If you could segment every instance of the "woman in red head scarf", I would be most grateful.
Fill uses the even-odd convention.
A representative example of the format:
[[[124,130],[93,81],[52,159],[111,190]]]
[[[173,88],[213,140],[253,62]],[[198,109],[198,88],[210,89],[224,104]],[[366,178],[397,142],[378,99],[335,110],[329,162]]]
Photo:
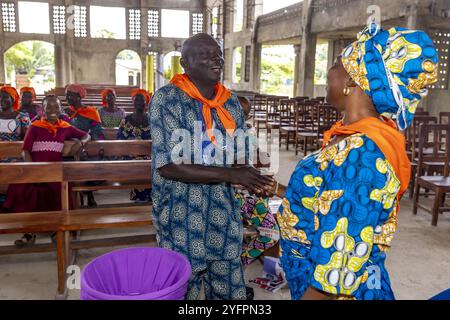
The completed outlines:
[[[35,91],[33,87],[22,87],[20,90],[20,111],[28,113],[29,116],[31,121],[32,122],[42,117],[43,115],[43,110],[41,105],[33,103],[36,99],[36,95]]]
[[[121,108],[116,107],[116,94],[114,89],[108,88],[101,92],[103,108],[99,111],[102,122],[102,126],[110,128],[118,127],[125,116],[125,111]]]

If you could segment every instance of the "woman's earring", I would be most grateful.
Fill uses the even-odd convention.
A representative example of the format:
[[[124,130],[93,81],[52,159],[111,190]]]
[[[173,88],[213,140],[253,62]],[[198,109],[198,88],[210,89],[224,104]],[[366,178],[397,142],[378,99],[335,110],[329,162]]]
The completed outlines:
[[[350,95],[351,91],[349,87],[345,87],[343,90],[343,94],[346,96]]]

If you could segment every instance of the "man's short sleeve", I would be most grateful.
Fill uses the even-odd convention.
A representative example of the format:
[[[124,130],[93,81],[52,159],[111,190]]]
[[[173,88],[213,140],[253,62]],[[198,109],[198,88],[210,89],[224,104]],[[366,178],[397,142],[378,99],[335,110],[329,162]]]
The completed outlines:
[[[171,139],[174,132],[178,129],[182,129],[181,122],[181,102],[175,88],[170,88],[164,87],[157,91],[152,98],[149,109],[152,141],[152,160],[156,169],[158,169],[173,162],[172,159],[171,154],[176,142]]]

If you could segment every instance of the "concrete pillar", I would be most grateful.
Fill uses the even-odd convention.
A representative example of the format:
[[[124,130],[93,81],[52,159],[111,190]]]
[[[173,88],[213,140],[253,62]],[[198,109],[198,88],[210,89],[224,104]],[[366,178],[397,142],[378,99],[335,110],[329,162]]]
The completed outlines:
[[[181,74],[182,72],[182,68],[180,62],[181,56],[177,56],[175,55],[171,57],[171,77],[172,77],[177,74]]]
[[[335,49],[334,44],[336,43],[332,40],[329,40],[328,43],[328,50],[327,65],[327,69],[330,69],[334,62],[334,55]]]
[[[66,83],[65,72],[65,58],[64,41],[58,40],[56,40],[54,45],[54,49],[55,71],[55,77],[56,87],[64,87]]]
[[[298,91],[299,77],[300,59],[300,57],[301,45],[294,45],[295,58],[294,77],[294,85],[293,92],[294,96],[296,95]]]
[[[3,44],[4,42],[2,38],[3,38],[3,34],[1,34],[0,39],[0,82],[1,84],[5,84],[6,80],[6,73],[4,57],[5,49]]]
[[[409,5],[408,9],[407,18],[407,26],[405,26],[409,29],[415,29],[417,28],[418,18],[418,8],[419,0],[415,0]]]
[[[155,91],[163,86],[164,86],[164,56],[163,54],[159,52],[157,55],[155,78]]]
[[[142,88],[146,88],[147,89],[149,85],[149,81],[147,77],[148,75],[147,71],[148,69],[148,63],[147,58],[150,48],[149,44],[149,40],[147,36],[148,24],[148,17],[146,8],[145,1],[141,1],[139,8],[141,12],[141,28],[140,45],[141,55],[140,53],[141,61],[141,84]],[[127,22],[128,25],[128,19]],[[153,88],[152,91],[153,93]]]
[[[155,76],[154,69],[154,56],[152,55],[147,55],[146,60],[146,79],[147,81],[146,90],[152,93],[154,93],[154,74]]]
[[[256,92],[260,92],[260,88],[261,68],[261,60],[262,48],[261,44],[255,42],[252,46],[252,55],[251,64],[252,68],[251,75],[250,83],[251,81],[250,87],[252,91]]]
[[[315,60],[316,45],[317,39],[316,35],[311,34],[310,30],[312,11],[312,0],[303,0],[302,21],[302,35],[300,55],[298,71],[298,81],[296,95],[299,96],[308,96],[312,97],[314,93],[314,82]]]

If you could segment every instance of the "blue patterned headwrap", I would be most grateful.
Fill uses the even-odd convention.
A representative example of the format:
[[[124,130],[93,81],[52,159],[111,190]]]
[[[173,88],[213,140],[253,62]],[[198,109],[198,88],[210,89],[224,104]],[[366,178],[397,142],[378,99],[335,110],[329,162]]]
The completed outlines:
[[[427,95],[428,91],[426,87],[436,82],[438,71],[438,54],[432,41],[426,33],[422,31],[409,30],[404,28],[392,28],[388,30],[382,30],[377,24],[373,23],[358,34],[357,41],[351,44],[343,50],[341,57],[344,67],[350,76],[365,92],[371,99],[378,113],[395,118],[399,129],[404,131],[411,123],[416,109],[421,99]]]

